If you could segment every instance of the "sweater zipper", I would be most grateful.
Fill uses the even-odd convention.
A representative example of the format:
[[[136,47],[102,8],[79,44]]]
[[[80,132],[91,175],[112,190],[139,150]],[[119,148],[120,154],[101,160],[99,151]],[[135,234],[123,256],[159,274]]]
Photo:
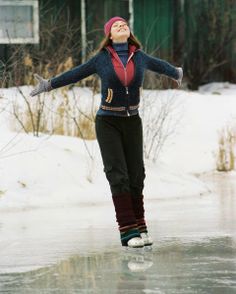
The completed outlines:
[[[122,62],[121,62],[125,72],[125,83],[126,87],[125,85],[126,90],[126,94],[129,94],[128,90],[127,81],[127,73],[126,68],[123,64]],[[129,61],[133,55],[135,53],[132,52],[127,61],[126,65],[126,67]]]
[[[127,96],[129,94],[129,90],[127,84],[127,73],[126,68],[123,64],[122,62],[121,62],[125,72],[125,84],[126,86],[125,87]],[[135,53],[132,52],[127,61],[126,65],[126,67],[129,61],[133,55]],[[128,96],[127,99],[127,114],[130,115],[128,109]]]
[[[129,90],[127,84],[127,73],[126,68],[123,64],[122,61],[121,63],[124,69],[125,73],[125,87],[127,96],[129,94]],[[129,61],[132,57],[134,54],[134,52],[132,52],[127,61],[126,65],[127,65]],[[128,98],[127,100],[127,112],[128,116],[130,115],[128,111]],[[109,50],[106,48],[106,50],[107,50],[109,54],[111,54]]]

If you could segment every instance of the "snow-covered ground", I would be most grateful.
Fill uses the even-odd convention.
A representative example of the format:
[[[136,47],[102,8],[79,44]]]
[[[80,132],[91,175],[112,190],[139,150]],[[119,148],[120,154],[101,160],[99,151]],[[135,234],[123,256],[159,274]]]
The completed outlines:
[[[38,137],[13,131],[11,126],[12,120],[10,112],[12,99],[18,97],[19,93],[14,87],[9,89],[0,89],[0,210],[39,207],[47,207],[68,206],[80,203],[89,203],[94,204],[107,202],[111,199],[109,187],[104,173],[98,145],[96,140],[86,142],[90,152],[93,156],[94,160],[89,159],[83,140],[73,137],[55,135],[51,136],[42,134]],[[144,90],[140,114],[143,118],[145,135],[146,130],[147,114],[151,109],[153,115],[157,114],[161,101],[174,98],[175,108],[171,113],[170,122],[175,126],[174,132],[167,140],[156,162],[145,159],[146,173],[145,187],[144,191],[146,199],[160,199],[185,197],[209,193],[209,187],[196,176],[205,173],[214,172],[216,168],[216,155],[218,148],[218,132],[227,125],[236,124],[236,85],[227,83],[213,83],[204,86],[195,92],[174,89],[158,91],[152,91]],[[78,98],[82,105],[89,105],[91,101],[91,91],[87,88],[77,88]],[[22,90],[27,96],[32,88],[24,86]],[[147,105],[148,99],[152,99],[152,105],[148,110]],[[95,103],[99,103],[99,94]]]

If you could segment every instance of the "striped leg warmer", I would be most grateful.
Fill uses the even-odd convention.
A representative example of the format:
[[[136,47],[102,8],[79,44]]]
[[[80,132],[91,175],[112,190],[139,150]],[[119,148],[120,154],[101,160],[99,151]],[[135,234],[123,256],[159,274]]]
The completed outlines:
[[[144,200],[143,202],[144,196],[142,195],[132,195],[132,202],[138,228],[140,232],[141,233],[146,232],[147,234],[147,228],[144,213],[145,215],[144,204]]]
[[[122,246],[127,246],[127,243],[131,238],[136,237],[140,237],[140,233],[137,225],[135,215],[133,210],[131,194],[127,192],[124,192],[124,193],[113,195],[112,196],[116,214],[116,220],[118,224],[120,233],[121,242]]]

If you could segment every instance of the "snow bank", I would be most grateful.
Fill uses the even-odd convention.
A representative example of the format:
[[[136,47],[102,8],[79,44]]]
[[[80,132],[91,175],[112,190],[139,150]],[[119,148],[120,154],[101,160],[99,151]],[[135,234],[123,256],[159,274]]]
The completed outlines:
[[[10,89],[0,89],[0,181],[0,210],[4,209],[71,205],[83,203],[95,204],[110,201],[110,190],[104,173],[97,141],[86,141],[94,160],[89,159],[83,140],[74,137],[41,135],[37,138],[23,133],[15,133],[10,129],[9,120],[10,100],[18,93],[14,87]],[[215,171],[215,155],[218,145],[218,132],[225,124],[230,123],[236,118],[236,85],[225,83],[212,83],[202,87],[196,92],[178,90],[144,91],[143,99],[140,114],[144,115],[142,108],[148,99],[152,99],[152,115],[157,111],[161,100],[165,101],[167,97],[174,97],[178,106],[172,114],[173,122],[176,116],[181,116],[181,120],[178,120],[174,134],[170,136],[156,163],[145,160],[146,172],[145,188],[144,192],[147,199],[162,199],[187,197],[202,194],[209,192],[209,188],[195,176],[204,172]],[[78,97],[82,102],[91,99],[91,90],[78,88]],[[30,92],[30,87],[24,86],[22,90]],[[98,94],[96,100],[97,105],[100,98]]]

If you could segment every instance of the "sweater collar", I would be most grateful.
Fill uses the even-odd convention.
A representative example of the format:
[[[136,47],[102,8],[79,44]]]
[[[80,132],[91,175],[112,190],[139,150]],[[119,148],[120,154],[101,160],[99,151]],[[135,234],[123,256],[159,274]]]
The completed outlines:
[[[128,44],[129,54],[129,56],[133,53],[139,50],[136,46],[132,44]],[[104,48],[114,56],[118,55],[117,54],[115,50],[112,46],[113,45],[109,45]]]
[[[112,43],[112,47],[117,51],[128,51],[128,42],[125,42],[121,43]]]

